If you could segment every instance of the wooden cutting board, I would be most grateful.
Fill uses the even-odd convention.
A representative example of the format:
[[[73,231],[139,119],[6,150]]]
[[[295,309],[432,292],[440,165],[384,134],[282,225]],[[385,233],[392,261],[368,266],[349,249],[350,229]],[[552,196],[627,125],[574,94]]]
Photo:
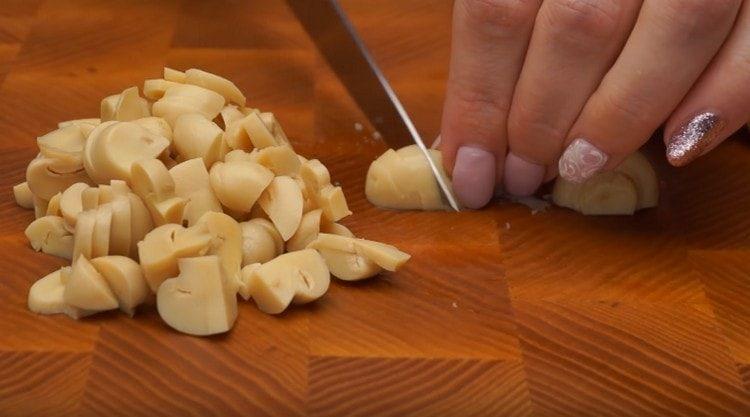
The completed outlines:
[[[649,146],[662,180],[662,206],[627,218],[586,218],[562,209],[533,214],[525,207],[501,202],[483,211],[455,213],[392,212],[375,209],[363,197],[366,167],[384,148],[281,1],[232,2],[3,0],[0,11],[0,416],[104,415],[399,416],[749,416],[750,410],[750,142],[745,132],[693,165],[679,170],[665,166],[658,141]],[[252,303],[241,302],[239,320],[231,334],[201,339],[178,334],[163,324],[152,308],[131,318],[112,312],[76,322],[63,316],[42,317],[26,311],[27,290],[34,281],[65,262],[31,250],[22,232],[34,215],[13,204],[10,187],[23,180],[26,164],[35,155],[34,138],[53,129],[59,120],[97,116],[100,98],[159,75],[164,64],[180,69],[198,67],[227,76],[248,94],[250,104],[276,113],[301,153],[321,159],[344,188],[355,215],[343,222],[358,235],[395,244],[414,255],[405,270],[358,284],[336,282],[322,301],[275,317],[260,314]],[[347,0],[344,4],[427,139],[437,134],[449,51],[450,2],[433,0]]]

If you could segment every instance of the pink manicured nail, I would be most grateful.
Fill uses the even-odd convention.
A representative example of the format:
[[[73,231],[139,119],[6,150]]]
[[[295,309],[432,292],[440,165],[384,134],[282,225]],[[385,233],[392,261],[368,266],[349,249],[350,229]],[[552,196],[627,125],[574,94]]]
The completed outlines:
[[[567,148],[559,160],[559,172],[562,177],[567,180],[579,183],[584,182],[598,172],[606,163],[609,158],[609,156],[586,140],[582,138],[577,138]]]
[[[545,167],[541,165],[529,162],[517,156],[513,153],[509,152],[506,158],[504,168],[504,181],[505,191],[510,194],[516,196],[530,196],[538,189],[544,179]]]
[[[494,189],[496,174],[496,162],[494,154],[480,148],[464,146],[458,149],[455,163],[453,171],[453,186],[456,196],[463,206],[472,209],[478,209],[486,205],[492,197]]]

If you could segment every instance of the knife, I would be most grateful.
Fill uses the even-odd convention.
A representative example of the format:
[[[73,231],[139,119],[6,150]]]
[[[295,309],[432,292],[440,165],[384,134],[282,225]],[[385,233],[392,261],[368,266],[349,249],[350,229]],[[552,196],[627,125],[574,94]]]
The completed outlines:
[[[445,201],[453,210],[460,211],[459,206],[451,188],[440,171],[403,106],[344,12],[337,0],[287,0],[287,3],[301,23],[321,53],[357,103],[388,145],[395,148],[416,144],[427,160]]]

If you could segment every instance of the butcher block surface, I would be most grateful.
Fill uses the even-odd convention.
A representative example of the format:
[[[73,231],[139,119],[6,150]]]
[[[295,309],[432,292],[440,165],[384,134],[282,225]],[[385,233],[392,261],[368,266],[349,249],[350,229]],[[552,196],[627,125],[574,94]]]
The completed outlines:
[[[676,169],[666,166],[658,139],[646,146],[661,178],[661,206],[630,217],[587,218],[559,208],[534,213],[526,207],[501,201],[484,210],[452,213],[386,211],[375,208],[363,197],[367,165],[386,149],[282,1],[133,1],[3,0],[0,9],[0,416],[219,416],[750,416],[750,141],[744,132],[689,167]],[[403,270],[361,283],[335,282],[321,301],[274,316],[263,315],[251,302],[240,301],[239,319],[230,333],[205,339],[179,334],[163,323],[153,307],[140,310],[133,319],[115,311],[76,321],[64,316],[38,316],[27,311],[26,299],[30,284],[66,262],[32,250],[22,232],[34,214],[15,205],[10,188],[23,180],[26,164],[36,155],[35,138],[67,119],[97,117],[101,98],[160,75],[164,65],[180,69],[197,67],[226,76],[247,93],[249,105],[276,113],[299,153],[322,160],[344,189],[354,215],[342,221],[359,236],[393,244],[414,255]],[[432,0],[345,0],[344,5],[427,140],[438,134],[449,49],[451,2]]]

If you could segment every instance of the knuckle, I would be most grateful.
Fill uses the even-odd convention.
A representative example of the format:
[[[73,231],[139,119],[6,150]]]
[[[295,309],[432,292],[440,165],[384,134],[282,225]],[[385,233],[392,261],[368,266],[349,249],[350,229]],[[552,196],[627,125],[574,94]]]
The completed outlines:
[[[741,3],[741,0],[674,0],[667,2],[666,13],[666,21],[687,36],[701,36],[725,27],[733,21]]]
[[[483,91],[478,88],[467,87],[463,88],[455,85],[450,89],[454,91],[448,94],[445,117],[449,124],[463,132],[469,132],[477,138],[494,138],[502,129],[510,104],[493,96],[487,91]]]
[[[581,42],[602,41],[608,41],[621,29],[623,17],[623,6],[620,1],[608,0],[553,0],[545,10],[544,17],[549,28],[556,34]]]
[[[561,152],[564,139],[568,131],[555,120],[551,119],[549,113],[545,111],[528,109],[514,103],[508,121],[508,141],[510,146],[516,154],[524,155],[546,164],[552,164],[556,156]]]
[[[538,0],[460,0],[458,4],[462,7],[464,13],[470,25],[474,26],[479,30],[483,30],[487,31],[491,34],[496,34],[523,27],[529,25],[534,21],[536,13],[536,4],[538,4]]]

